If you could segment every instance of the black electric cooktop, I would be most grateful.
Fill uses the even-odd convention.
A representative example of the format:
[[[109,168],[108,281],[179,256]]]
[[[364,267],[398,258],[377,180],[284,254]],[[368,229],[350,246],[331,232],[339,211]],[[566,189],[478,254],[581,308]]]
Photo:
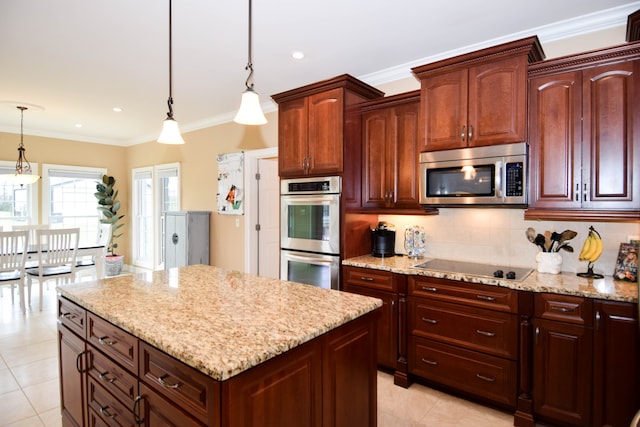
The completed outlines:
[[[531,273],[532,269],[519,267],[510,267],[460,261],[437,259],[433,259],[414,266],[416,267],[452,273],[456,273],[468,275],[492,277],[493,278],[502,278],[517,281],[522,281]]]

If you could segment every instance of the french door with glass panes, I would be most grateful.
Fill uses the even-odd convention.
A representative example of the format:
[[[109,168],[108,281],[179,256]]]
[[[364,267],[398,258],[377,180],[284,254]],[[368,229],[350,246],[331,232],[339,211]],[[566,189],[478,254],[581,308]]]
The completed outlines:
[[[152,269],[164,269],[165,252],[164,247],[164,232],[165,212],[180,210],[180,163],[173,163],[132,169],[132,198],[133,202],[132,211],[132,262],[134,266]]]

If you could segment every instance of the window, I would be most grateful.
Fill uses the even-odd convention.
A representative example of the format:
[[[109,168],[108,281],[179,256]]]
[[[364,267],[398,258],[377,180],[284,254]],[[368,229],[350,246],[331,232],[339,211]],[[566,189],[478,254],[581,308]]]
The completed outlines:
[[[38,222],[37,213],[37,200],[38,186],[37,184],[21,186],[12,184],[6,180],[0,179],[0,226],[5,227],[16,225],[35,224]],[[15,173],[15,162],[0,161],[0,174],[11,174]],[[33,164],[32,169],[34,174],[38,174],[37,165]]]
[[[97,241],[99,229],[100,213],[97,209],[97,200],[94,195],[97,182],[101,181],[103,175],[107,173],[106,169],[44,164],[43,169],[43,222],[49,224],[51,228],[80,228],[80,241]]]
[[[179,178],[179,163],[173,163],[133,169],[132,173],[133,227],[133,265],[151,269],[161,269],[164,265],[164,212],[180,209]]]

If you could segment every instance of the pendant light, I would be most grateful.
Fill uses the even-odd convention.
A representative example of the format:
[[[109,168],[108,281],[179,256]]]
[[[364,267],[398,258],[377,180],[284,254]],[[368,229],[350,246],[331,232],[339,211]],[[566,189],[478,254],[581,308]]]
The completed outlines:
[[[15,174],[7,174],[3,176],[11,181],[14,185],[18,185],[22,186],[32,184],[36,182],[40,179],[40,176],[32,174],[32,169],[30,164],[25,155],[26,149],[24,148],[23,139],[24,134],[23,129],[23,125],[24,111],[29,108],[22,106],[16,106],[21,112],[21,124],[20,143],[18,147],[19,156],[15,168]]]
[[[172,89],[172,0],[169,0],[169,85],[168,110],[167,117],[164,121],[161,133],[157,140],[157,142],[165,144],[184,144],[185,142],[180,133],[177,121],[173,118],[173,111],[172,104],[173,106]]]
[[[267,123],[266,119],[261,108],[258,94],[253,89],[254,85],[252,79],[253,75],[252,52],[252,0],[249,0],[248,41],[248,62],[244,70],[249,70],[249,75],[246,80],[245,84],[246,88],[242,95],[240,108],[235,116],[234,121],[241,124],[250,125],[259,125]]]

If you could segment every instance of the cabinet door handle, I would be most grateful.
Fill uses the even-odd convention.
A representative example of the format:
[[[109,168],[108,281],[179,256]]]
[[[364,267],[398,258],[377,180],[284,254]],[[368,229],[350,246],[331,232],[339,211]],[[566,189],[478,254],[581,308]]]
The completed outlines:
[[[78,353],[76,360],[76,368],[79,373],[84,373],[86,372],[86,368],[85,370],[82,365],[83,357],[87,352],[88,351],[80,351],[82,352]]]
[[[462,126],[461,135],[461,140],[464,141],[465,141],[466,131],[466,126]]]
[[[140,418],[139,414],[139,410],[140,402],[145,398],[142,396],[138,395],[135,399],[133,405],[132,412],[134,416],[135,423],[139,425],[144,423],[145,419],[144,418]]]
[[[432,292],[437,292],[437,288],[433,287],[423,286],[420,288],[425,291]]]
[[[374,278],[370,277],[362,276],[359,278],[364,281],[370,281],[368,282],[374,281]]]
[[[436,365],[438,365],[438,362],[436,361],[428,360],[430,359],[421,358],[421,361],[424,363],[435,366]]]
[[[495,335],[495,333],[487,331],[482,331],[484,330],[477,329],[476,332],[481,335],[488,337],[494,337]]]
[[[587,187],[587,183],[584,183],[583,196],[583,201],[586,202],[587,200],[587,196],[588,192]]]
[[[489,377],[478,373],[477,375],[476,373],[476,377],[482,380],[489,382],[495,382],[496,380],[497,379],[493,377]]]
[[[482,295],[478,294],[480,295],[477,295],[477,299],[478,299],[491,302],[495,301],[495,298],[490,296]]]
[[[471,141],[473,136],[473,129],[472,125],[469,125],[468,136],[468,141]]]
[[[600,325],[601,317],[599,310],[597,310],[595,315],[596,325],[596,330],[598,330],[600,329]]]
[[[578,202],[579,200],[579,184],[576,184],[575,197],[575,201]]]
[[[179,383],[171,384],[164,381],[165,378],[169,376],[168,373],[157,378],[158,382],[163,386],[166,388],[171,389],[176,389],[180,387],[182,385]]]
[[[424,317],[423,316],[421,320],[427,323],[433,324],[437,324],[438,322],[437,320]]]
[[[540,332],[540,331],[539,327],[536,327],[535,330],[535,337],[534,344],[537,345],[538,343]]]

